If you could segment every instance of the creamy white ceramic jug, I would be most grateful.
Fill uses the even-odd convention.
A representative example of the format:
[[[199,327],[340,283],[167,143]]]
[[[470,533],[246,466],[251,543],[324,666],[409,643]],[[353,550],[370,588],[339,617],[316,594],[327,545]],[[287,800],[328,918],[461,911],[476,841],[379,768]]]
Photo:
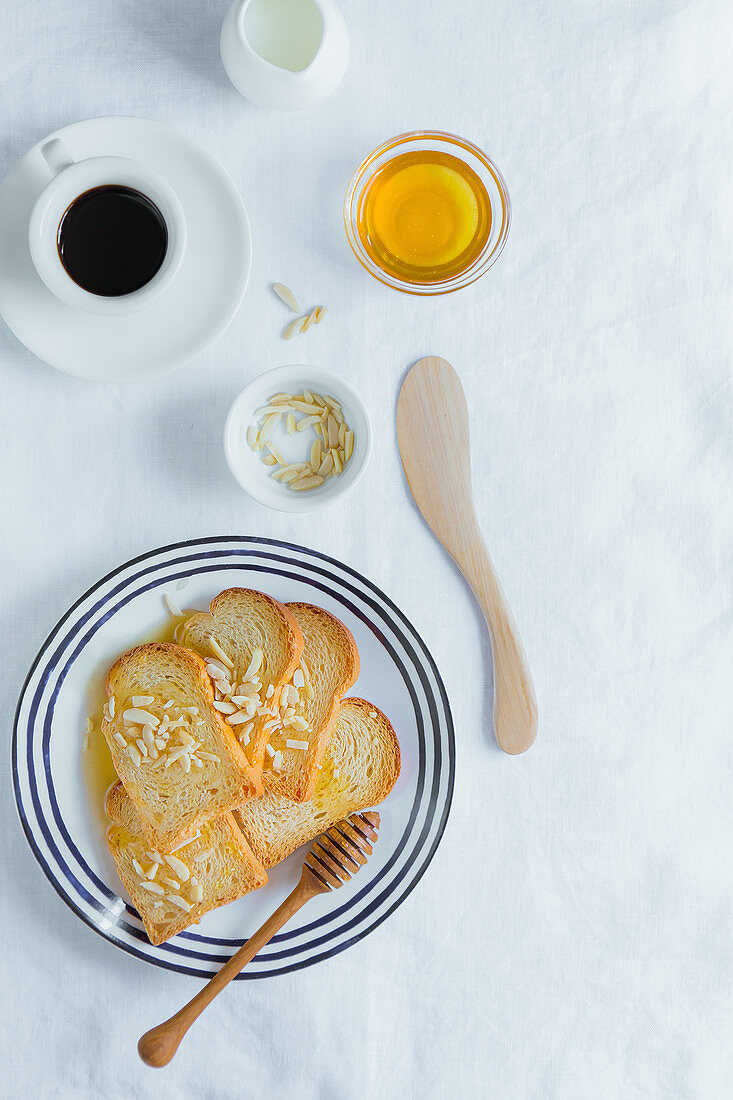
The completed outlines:
[[[325,98],[339,85],[347,69],[349,56],[349,36],[343,16],[333,0],[235,0],[223,23],[220,42],[221,56],[226,71],[237,90],[252,102],[260,106],[285,110],[301,109],[312,105]]]

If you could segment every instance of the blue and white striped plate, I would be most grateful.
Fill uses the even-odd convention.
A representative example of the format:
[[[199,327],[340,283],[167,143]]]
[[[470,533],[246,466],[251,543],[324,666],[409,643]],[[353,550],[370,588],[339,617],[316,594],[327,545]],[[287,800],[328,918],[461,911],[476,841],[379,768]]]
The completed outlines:
[[[200,923],[156,948],[149,943],[138,916],[123,890],[106,847],[100,806],[93,805],[85,775],[82,747],[90,686],[122,651],[164,622],[163,594],[185,607],[206,608],[211,598],[225,587],[240,586],[261,589],[283,601],[307,601],[319,604],[341,618],[354,634],[361,655],[361,675],[351,693],[372,700],[391,718],[399,737],[403,771],[393,791],[380,808],[382,823],[373,855],[354,880],[335,893],[317,897],[252,961],[239,978],[260,978],[304,967],[343,951],[378,926],[408,895],[425,871],[439,843],[448,816],[454,780],[454,735],[448,699],[435,663],[415,629],[394,603],[368,580],[336,560],[300,546],[258,538],[216,537],[166,546],[132,560],[99,581],[64,616],[43,645],[30,670],[18,704],[13,741],[13,775],[18,812],[29,843],[47,877],[64,901],[93,929],[129,953],[166,968],[203,978],[212,974],[272,912],[298,880],[303,852],[296,853],[270,872],[270,881],[263,889],[206,915]]]

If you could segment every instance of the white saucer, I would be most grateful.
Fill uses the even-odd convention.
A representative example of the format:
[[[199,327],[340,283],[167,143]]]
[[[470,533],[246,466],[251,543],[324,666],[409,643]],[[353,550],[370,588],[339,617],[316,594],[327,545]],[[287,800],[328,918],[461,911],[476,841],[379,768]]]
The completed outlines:
[[[72,124],[43,139],[15,165],[0,186],[0,313],[15,335],[40,359],[67,373],[89,379],[111,382],[140,380],[163,374],[188,362],[212,343],[232,321],[245,291],[251,267],[251,237],[247,213],[235,184],[214,158],[191,139],[162,124],[138,118],[105,117]],[[95,155],[125,156],[144,162],[166,179],[176,192],[185,212],[187,227],[186,254],[172,284],[150,304],[122,317],[99,316],[67,307],[46,288],[32,264],[28,243],[28,221],[33,205],[50,177],[39,150],[42,144],[58,135],[76,160]]]

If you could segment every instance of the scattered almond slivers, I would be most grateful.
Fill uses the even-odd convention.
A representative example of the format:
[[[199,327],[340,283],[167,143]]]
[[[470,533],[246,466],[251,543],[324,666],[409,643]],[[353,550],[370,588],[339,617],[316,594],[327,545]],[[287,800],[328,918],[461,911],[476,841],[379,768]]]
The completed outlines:
[[[292,291],[288,287],[281,283],[273,283],[272,289],[280,299],[286,305],[295,313],[299,313],[299,306]]]
[[[314,324],[320,324],[326,312],[326,306],[318,305],[305,314],[299,316],[288,324],[283,331],[283,339],[290,340],[297,332],[304,333]],[[292,291],[284,283],[272,283],[272,289],[278,297],[293,313],[300,314],[300,308]]]
[[[276,394],[261,408],[255,412],[261,424],[248,426],[246,434],[247,443],[253,451],[267,450],[262,462],[272,469],[271,477],[298,492],[312,490],[322,485],[326,479],[341,475],[354,453],[354,433],[345,420],[341,404],[331,397],[305,389],[299,394]],[[301,463],[287,463],[276,447],[269,442],[273,432],[284,416],[288,435],[312,430],[316,437],[309,450],[309,460]]]

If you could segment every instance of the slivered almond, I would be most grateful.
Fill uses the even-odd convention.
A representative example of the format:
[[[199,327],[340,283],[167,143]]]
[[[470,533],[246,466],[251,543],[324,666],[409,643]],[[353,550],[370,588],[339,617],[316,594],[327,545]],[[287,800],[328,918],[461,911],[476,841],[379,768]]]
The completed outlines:
[[[189,752],[188,746],[182,746],[166,755],[164,767],[167,769]]]
[[[320,440],[316,439],[313,444],[311,449],[310,462],[311,467],[315,470],[321,465],[322,450]]]
[[[288,340],[292,339],[295,335],[298,328],[302,323],[301,318],[297,318],[288,324],[284,330],[282,335],[283,339]]]
[[[339,426],[332,412],[328,418],[328,442],[330,449],[336,447],[338,443]]]
[[[286,464],[284,459],[276,447],[270,443],[267,443],[266,446],[272,457],[274,457],[277,463],[283,466]]]
[[[129,706],[127,710],[122,712],[122,721],[125,725],[132,726],[160,726],[162,720],[139,706]]]
[[[260,445],[264,445],[269,440],[283,413],[278,411],[265,417],[264,421],[259,433],[259,441]]]
[[[139,751],[135,745],[127,745],[127,754],[135,766],[139,767],[141,763],[142,757]]]
[[[333,397],[325,393],[324,398],[328,405],[337,410],[342,411],[342,404]]]
[[[343,465],[340,452],[337,450],[332,451],[333,459],[334,469],[337,474],[343,473]]]
[[[201,886],[197,883],[192,884],[190,894],[192,902],[196,903],[200,903],[203,899],[203,891]]]
[[[288,434],[292,436],[295,432],[297,427],[296,420],[294,415],[291,411],[287,416],[287,422],[286,420]]]
[[[183,882],[188,881],[189,875],[189,871],[185,863],[174,855],[170,854],[163,857],[168,865],[181,880]]]
[[[120,732],[114,732],[114,738],[115,742],[122,748],[127,748],[127,742]]]
[[[214,763],[220,763],[221,759],[218,755],[204,750],[199,750],[198,755],[203,760],[210,761]]]
[[[234,663],[228,656],[222,648],[213,634],[209,638],[209,643],[215,654],[224,664],[227,668],[232,669],[234,668]]]
[[[295,491],[304,491],[313,489],[321,485],[324,479],[318,475],[311,475],[295,481],[290,484],[290,488]]]
[[[343,448],[345,443],[345,436],[347,428],[345,422],[342,421],[339,427],[339,431],[338,444],[339,448]]]
[[[170,903],[180,908],[186,912],[189,912],[193,906],[177,895],[173,894],[167,894],[166,898]]]
[[[242,679],[243,683],[250,680],[261,670],[263,664],[264,654],[262,648],[255,648],[252,652],[251,660],[249,666]]]
[[[300,329],[301,333],[305,333],[313,323],[315,319],[316,313],[315,307],[305,318],[302,324]]]
[[[282,392],[274,395],[269,400],[269,405],[276,405],[289,403],[294,398],[292,394]]]
[[[311,391],[304,388],[302,395],[302,399],[308,403],[315,404],[313,395]]]
[[[268,455],[263,457],[262,461],[266,466],[271,467],[277,465],[277,459],[271,455]]]
[[[295,313],[299,313],[299,306],[292,291],[284,284],[277,282],[272,284],[272,288],[274,292],[283,303]]]
[[[305,679],[303,671],[300,667],[294,671],[292,680],[293,684],[296,688],[302,688],[305,683]]]
[[[173,618],[180,618],[183,616],[183,612],[167,593],[163,597],[166,607]]]
[[[133,708],[144,708],[154,703],[154,696],[150,695],[135,695],[130,698]]]
[[[300,412],[310,415],[315,415],[320,416],[323,411],[321,407],[315,404],[304,401],[298,398],[294,398],[290,403],[292,408]]]
[[[256,704],[258,700],[258,696],[243,694],[229,696],[232,702],[235,706],[235,710],[242,708],[246,709],[251,707]]]
[[[245,723],[250,719],[249,713],[241,709],[234,714],[227,716],[225,720],[228,724],[233,726]]]
[[[325,315],[327,310],[325,306],[319,306],[315,311],[315,323],[319,324]]]
[[[296,425],[298,433],[312,427],[319,421],[319,417],[314,415],[304,416]]]
[[[206,660],[206,665],[207,671],[212,678],[217,679],[224,679],[228,677],[229,673],[225,666],[212,659],[207,657]]]
[[[157,895],[165,895],[165,890],[158,883],[146,880],[137,884],[140,888]]]
[[[213,705],[216,710],[223,714],[227,715],[235,713],[238,707],[227,701],[216,701]]]
[[[345,461],[347,462],[352,458],[354,447],[354,434],[353,430],[347,429],[345,433],[344,452]]]
[[[329,451],[323,460],[318,470],[320,476],[325,478],[333,469],[333,454]]]
[[[174,854],[175,853],[192,843],[201,836],[201,831],[197,829],[196,833],[179,842],[172,850],[170,854]],[[164,858],[158,857],[160,862],[162,863]]]
[[[282,415],[285,410],[281,407],[277,405],[267,405],[256,410],[255,415],[258,418],[262,418],[274,414]]]
[[[253,425],[250,425],[247,429],[246,436],[247,442],[251,449],[255,449],[257,447],[259,432],[257,428]]]

